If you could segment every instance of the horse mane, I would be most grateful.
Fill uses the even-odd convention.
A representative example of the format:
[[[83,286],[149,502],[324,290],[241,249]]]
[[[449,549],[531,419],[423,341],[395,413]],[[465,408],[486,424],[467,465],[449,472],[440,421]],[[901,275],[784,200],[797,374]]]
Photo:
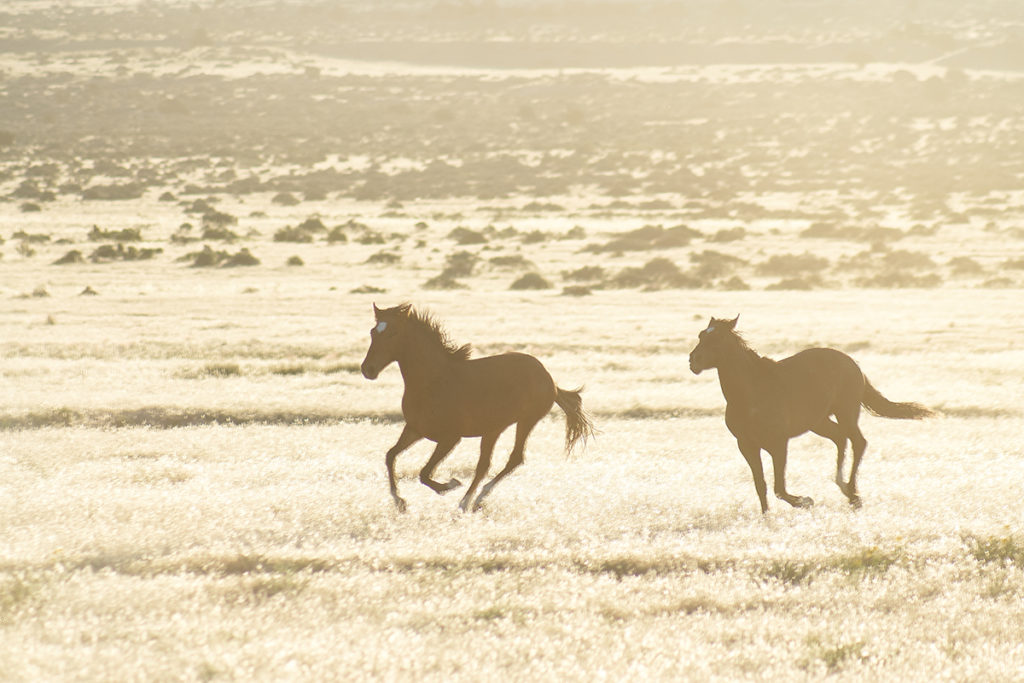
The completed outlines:
[[[403,303],[397,307],[397,312],[404,317],[413,330],[420,333],[436,342],[441,349],[452,359],[462,361],[470,359],[472,349],[470,344],[465,344],[460,346],[453,342],[438,320],[431,313],[417,311],[408,303]]]
[[[732,329],[728,331],[731,337],[735,340],[738,350],[750,358],[756,366],[768,369],[774,367],[778,362],[766,356],[763,356],[751,347],[741,334]]]

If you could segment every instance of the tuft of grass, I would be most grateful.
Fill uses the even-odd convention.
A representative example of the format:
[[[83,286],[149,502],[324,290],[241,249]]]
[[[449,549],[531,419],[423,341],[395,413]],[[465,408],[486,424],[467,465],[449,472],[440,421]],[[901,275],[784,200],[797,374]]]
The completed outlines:
[[[258,601],[264,601],[279,595],[292,596],[302,591],[308,583],[308,577],[300,577],[288,574],[282,575],[272,574],[274,575],[261,575],[253,577],[247,577],[243,582],[243,589]]]
[[[28,578],[23,573],[5,573],[0,576],[0,624],[8,624],[12,614],[21,606],[31,599],[39,590],[38,582]]]
[[[1024,543],[1012,536],[993,536],[985,537],[969,536],[963,539],[970,553],[977,561],[988,564],[1014,564],[1024,568]]]
[[[881,549],[876,546],[871,546],[854,552],[829,558],[823,565],[827,568],[841,571],[853,576],[862,576],[869,573],[883,573],[899,561],[904,555],[903,551],[898,549],[888,550]]]
[[[703,567],[697,566],[684,558],[630,555],[619,556],[587,561],[577,560],[574,564],[579,573],[602,574],[609,574],[620,580],[627,577],[640,577],[650,575],[690,574],[697,569],[705,571]]]
[[[981,596],[988,599],[995,600],[1006,598],[1015,598],[1023,592],[1020,583],[1014,577],[1008,576],[1006,571],[995,573],[986,572],[985,583],[980,593]]]
[[[814,663],[819,661],[823,663],[830,674],[840,670],[850,663],[857,661],[863,661],[867,659],[866,644],[863,640],[834,644],[826,644],[817,636],[812,636],[807,639],[809,654],[807,659],[802,662],[804,669],[809,668]]]
[[[800,585],[808,582],[819,572],[819,567],[813,563],[785,560],[773,560],[769,563],[761,567],[755,572],[755,576],[762,581],[773,579],[789,585]]]
[[[208,363],[196,372],[196,377],[227,377],[240,376],[242,373],[240,366],[236,363]]]
[[[500,619],[506,616],[506,610],[503,608],[496,605],[484,609],[475,611],[473,614],[473,619],[484,621],[492,621]]]
[[[312,373],[334,374],[341,373],[347,373],[351,374],[360,372],[360,365],[353,363],[338,363],[327,365],[322,365],[307,363],[293,363],[273,366],[269,371],[272,374],[284,376],[294,376]]]

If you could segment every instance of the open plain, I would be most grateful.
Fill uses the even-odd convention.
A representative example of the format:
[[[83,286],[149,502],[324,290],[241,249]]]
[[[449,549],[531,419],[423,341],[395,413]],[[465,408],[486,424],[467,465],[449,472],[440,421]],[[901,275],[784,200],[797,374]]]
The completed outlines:
[[[838,4],[826,18],[788,3],[564,3],[544,9],[514,3],[461,7],[423,3],[392,11],[367,3],[12,3],[0,23],[0,483],[0,678],[7,680],[782,680],[1021,680],[1024,672],[1024,168],[1024,72],[1014,40],[1019,11],[1000,3],[935,2]],[[600,432],[580,455],[564,456],[562,413],[543,419],[527,444],[526,462],[472,515],[417,481],[430,447],[421,441],[397,461],[408,513],[397,513],[387,491],[383,459],[401,429],[402,376],[393,366],[372,383],[358,373],[377,305],[404,301],[436,313],[453,339],[484,355],[515,349],[537,355],[562,387],[579,387]],[[864,508],[853,511],[833,482],[835,447],[813,434],[791,442],[788,488],[817,502],[799,511],[773,498],[762,517],[748,468],[723,423],[724,401],[714,372],[691,375],[686,358],[710,316],[734,316],[753,349],[777,359],[814,345],[847,351],[887,398],[925,403],[939,414],[923,422],[861,417],[868,448],[859,479]],[[464,440],[439,470],[467,482],[477,461],[477,440]],[[495,468],[512,447],[507,433],[496,447]]]

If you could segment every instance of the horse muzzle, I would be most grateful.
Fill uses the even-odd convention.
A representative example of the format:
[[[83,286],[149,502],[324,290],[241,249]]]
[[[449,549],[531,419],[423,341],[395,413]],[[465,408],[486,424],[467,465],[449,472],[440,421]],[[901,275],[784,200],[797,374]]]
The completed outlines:
[[[363,376],[370,380],[375,380],[378,376],[381,370],[365,362],[361,366],[361,371]]]

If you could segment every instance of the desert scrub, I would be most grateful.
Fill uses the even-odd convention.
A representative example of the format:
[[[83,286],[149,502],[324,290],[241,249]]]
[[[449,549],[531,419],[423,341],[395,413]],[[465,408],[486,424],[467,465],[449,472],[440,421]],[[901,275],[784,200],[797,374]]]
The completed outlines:
[[[489,240],[480,232],[462,226],[454,228],[447,236],[459,245],[467,245],[484,244]]]
[[[779,254],[771,256],[768,260],[756,266],[757,272],[762,275],[791,276],[802,275],[810,273],[819,273],[829,266],[829,259],[806,252],[802,254]]]
[[[87,234],[88,241],[112,241],[119,242],[142,241],[141,229],[137,228],[129,228],[109,230],[104,230],[94,225]]]
[[[646,225],[613,238],[603,245],[590,245],[583,250],[595,253],[638,251],[673,248],[687,245],[701,233],[684,225],[675,226],[667,229],[660,225]]]
[[[530,272],[525,274],[516,280],[510,285],[510,289],[515,290],[535,290],[550,289],[553,285],[538,273],[534,272]]]
[[[647,262],[644,266],[637,268],[625,268],[607,282],[608,286],[623,288],[641,287],[648,291],[671,288],[697,288],[702,286],[702,282],[697,278],[684,272],[670,259],[659,257]]]
[[[575,270],[562,272],[563,279],[571,281],[582,282],[598,282],[604,280],[607,274],[604,268],[600,266],[583,266]]]
[[[380,251],[368,257],[366,263],[370,264],[393,265],[399,263],[401,260],[401,255],[390,251]]]
[[[708,281],[733,275],[736,269],[746,265],[746,261],[739,257],[714,250],[703,250],[705,251],[691,253],[689,258],[694,267],[691,274],[703,281]]]

